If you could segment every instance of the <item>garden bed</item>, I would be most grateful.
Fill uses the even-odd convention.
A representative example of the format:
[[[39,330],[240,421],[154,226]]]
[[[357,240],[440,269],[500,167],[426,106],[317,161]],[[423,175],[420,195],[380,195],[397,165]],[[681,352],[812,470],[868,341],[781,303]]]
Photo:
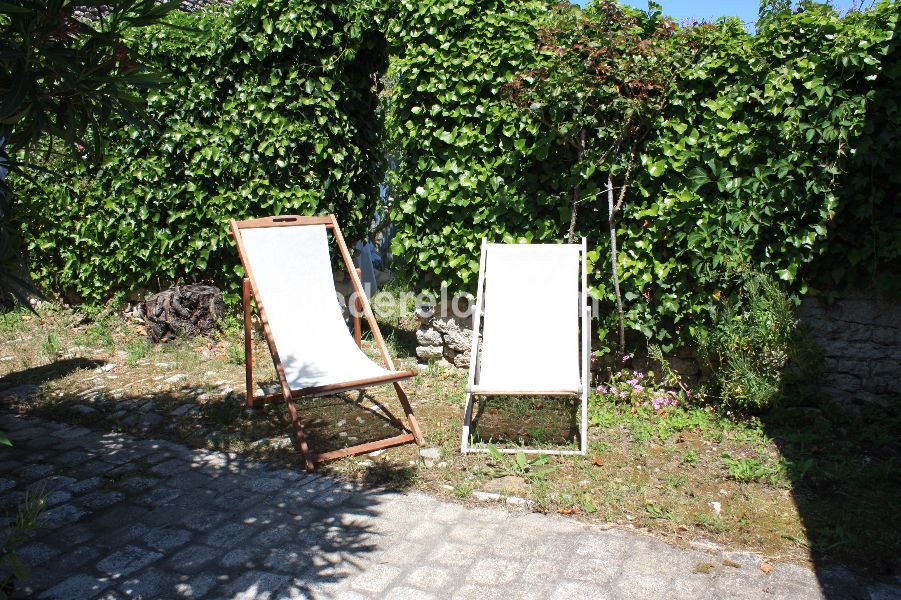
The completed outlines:
[[[508,497],[533,509],[644,530],[674,543],[753,550],[775,560],[799,562],[833,560],[867,568],[873,575],[897,574],[899,517],[893,507],[901,490],[897,469],[901,423],[896,405],[870,408],[854,418],[827,407],[785,407],[763,419],[731,419],[708,407],[634,406],[597,393],[591,400],[588,456],[528,460],[484,454],[460,456],[459,447],[466,371],[430,366],[405,385],[431,451],[424,462],[413,444],[333,462],[322,468],[351,478],[420,489],[465,503],[501,501]],[[0,315],[0,396],[4,409],[105,429],[178,440],[194,446],[227,450],[303,468],[290,442],[284,408],[251,411],[244,407],[243,338],[237,321],[229,320],[220,336],[152,345],[145,341],[140,324],[111,316],[88,319],[68,309],[47,306],[35,314],[22,311]],[[572,446],[577,431],[576,406],[553,399],[521,399],[482,404],[476,433],[483,443],[524,443],[549,447]],[[302,414],[314,448],[321,451],[392,435],[396,426],[379,415],[378,403],[400,414],[391,388],[301,402]],[[382,331],[404,368],[414,364],[414,323],[387,323]],[[274,374],[264,344],[254,341],[258,382],[271,382]]]

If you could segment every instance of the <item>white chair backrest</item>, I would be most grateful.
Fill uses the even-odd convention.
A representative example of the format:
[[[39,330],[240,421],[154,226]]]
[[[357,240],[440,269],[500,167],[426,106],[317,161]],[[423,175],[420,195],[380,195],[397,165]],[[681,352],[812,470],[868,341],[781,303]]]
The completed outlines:
[[[580,280],[580,246],[573,244],[487,244],[485,263],[483,337],[478,388],[504,390],[578,390],[580,386],[580,349],[579,326],[581,289]]]
[[[342,315],[334,283],[325,225],[299,225],[293,226],[246,228],[241,230],[242,241],[258,294],[262,302],[276,348],[292,388],[312,387],[356,380],[379,375],[387,372],[369,360],[356,345]]]

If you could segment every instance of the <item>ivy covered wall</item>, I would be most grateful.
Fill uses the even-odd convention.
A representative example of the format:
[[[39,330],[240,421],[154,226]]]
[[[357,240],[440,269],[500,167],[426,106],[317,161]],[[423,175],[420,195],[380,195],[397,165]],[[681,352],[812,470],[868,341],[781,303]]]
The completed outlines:
[[[619,229],[622,248],[620,259],[629,328],[665,345],[685,339],[692,325],[702,324],[752,267],[780,277],[795,293],[824,292],[854,284],[875,284],[891,295],[899,292],[899,144],[901,128],[897,3],[885,0],[869,10],[841,16],[828,7],[809,3],[803,12],[783,14],[755,35],[734,20],[702,25],[703,35],[688,38],[700,44],[694,66],[678,76],[678,85],[641,152],[639,169]],[[516,0],[481,4],[443,0],[401,2],[388,33],[393,53],[391,71],[395,85],[390,101],[388,123],[399,161],[394,177],[399,233],[394,247],[423,286],[471,290],[476,272],[479,240],[563,241],[570,217],[569,192],[581,175],[584,189],[603,189],[606,173],[569,173],[572,155],[542,139],[542,127],[510,108],[498,89],[515,73],[533,69],[539,60],[534,31],[546,4]],[[586,200],[579,212],[578,233],[589,238],[597,297],[612,302],[604,200]]]
[[[387,61],[383,36],[350,3],[259,0],[237,0],[228,8],[172,16],[175,27],[159,27],[143,33],[138,45],[156,66],[171,76],[169,84],[147,96],[149,128],[126,122],[110,130],[105,160],[97,173],[87,164],[54,165],[54,171],[38,178],[42,191],[27,188],[20,194],[27,214],[32,269],[42,283],[72,299],[96,302],[136,289],[162,287],[177,279],[211,279],[236,291],[241,270],[228,233],[228,219],[279,213],[336,213],[350,236],[361,235],[371,218],[378,196],[382,160],[375,84]]]

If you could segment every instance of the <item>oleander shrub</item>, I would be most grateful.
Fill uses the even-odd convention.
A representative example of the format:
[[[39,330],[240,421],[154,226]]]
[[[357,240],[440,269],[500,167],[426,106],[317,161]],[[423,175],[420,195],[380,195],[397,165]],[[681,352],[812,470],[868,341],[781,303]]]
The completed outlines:
[[[385,41],[369,18],[348,2],[238,0],[226,9],[171,16],[172,26],[155,27],[141,34],[136,42],[151,64],[169,76],[169,85],[146,96],[150,127],[122,120],[108,130],[107,152],[101,168],[95,170],[85,163],[56,164],[32,186],[20,180],[33,272],[44,285],[70,298],[94,303],[140,288],[160,289],[175,280],[213,280],[234,293],[242,273],[228,233],[228,219],[287,213],[336,213],[350,238],[362,234],[373,215],[381,175],[376,81],[386,65]]]
[[[699,355],[712,375],[712,392],[725,407],[743,412],[759,412],[773,407],[782,399],[787,390],[797,391],[818,380],[822,367],[822,356],[795,317],[792,299],[775,279],[758,272],[751,272],[741,277],[741,284],[734,297],[727,299],[723,306],[715,311],[710,326],[699,330],[696,335],[695,346]]]

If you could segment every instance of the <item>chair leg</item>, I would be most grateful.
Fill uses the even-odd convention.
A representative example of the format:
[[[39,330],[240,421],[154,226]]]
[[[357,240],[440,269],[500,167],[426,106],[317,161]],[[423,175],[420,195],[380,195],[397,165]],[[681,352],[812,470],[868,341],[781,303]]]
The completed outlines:
[[[242,283],[242,299],[244,323],[245,343],[245,367],[246,389],[246,400],[248,408],[253,408],[254,403],[253,380],[252,328],[251,325],[251,288],[249,279],[245,277]]]
[[[422,434],[407,396],[401,385],[395,381],[393,385],[404,410],[409,423],[411,432],[413,435],[416,443],[420,446],[423,444]]]
[[[289,390],[283,394],[287,405],[290,416],[296,444],[302,455],[304,460],[306,470],[311,473],[314,469],[313,457],[311,453],[301,424],[298,415],[295,403]]]
[[[587,394],[583,393],[581,400],[581,420],[580,443],[580,450],[583,455],[587,454],[587,447],[588,443],[587,436],[587,428],[588,430],[587,421]]]
[[[468,451],[468,446],[470,431],[470,427],[472,416],[472,395],[468,391],[465,395],[464,412],[464,419],[461,440],[461,453],[466,454]]]

